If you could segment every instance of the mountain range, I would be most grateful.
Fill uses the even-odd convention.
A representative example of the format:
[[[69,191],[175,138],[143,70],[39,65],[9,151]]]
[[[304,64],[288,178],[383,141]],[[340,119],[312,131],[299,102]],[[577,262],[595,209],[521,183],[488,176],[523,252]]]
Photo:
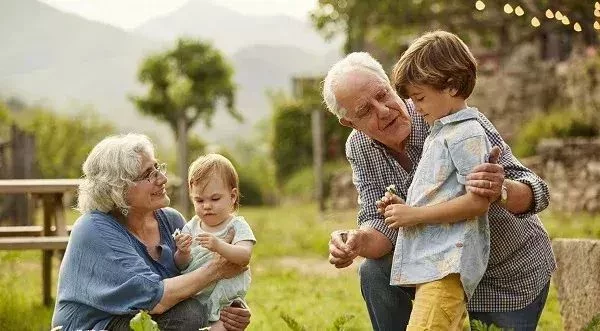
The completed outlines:
[[[340,57],[340,42],[327,43],[305,22],[287,16],[247,16],[217,5],[215,0],[191,0],[178,10],[167,15],[151,19],[131,32],[64,12],[34,0],[3,0],[0,4],[0,44],[4,46],[0,56],[0,97],[15,96],[29,103],[38,103],[49,106],[60,112],[69,112],[90,104],[103,117],[114,122],[121,131],[141,131],[156,137],[165,135],[170,142],[172,136],[166,125],[139,114],[128,99],[128,95],[143,93],[144,88],[137,83],[136,71],[144,57],[172,46],[178,37],[186,36],[210,42],[223,52],[235,71],[234,79],[237,85],[236,107],[244,116],[244,123],[238,124],[223,111],[217,111],[212,130],[197,126],[194,130],[204,139],[215,142],[229,141],[249,133],[255,123],[269,115],[271,111],[266,90],[291,90],[291,78],[295,75],[322,75],[332,63]]]

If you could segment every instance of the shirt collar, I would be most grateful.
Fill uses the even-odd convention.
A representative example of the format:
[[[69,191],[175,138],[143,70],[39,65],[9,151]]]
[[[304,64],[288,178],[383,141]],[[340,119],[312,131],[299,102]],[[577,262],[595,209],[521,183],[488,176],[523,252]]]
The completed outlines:
[[[439,119],[437,121],[441,122],[441,124],[445,125],[451,123],[459,122],[471,119],[477,119],[478,115],[477,114],[478,112],[476,108],[472,107],[468,107],[463,109]]]

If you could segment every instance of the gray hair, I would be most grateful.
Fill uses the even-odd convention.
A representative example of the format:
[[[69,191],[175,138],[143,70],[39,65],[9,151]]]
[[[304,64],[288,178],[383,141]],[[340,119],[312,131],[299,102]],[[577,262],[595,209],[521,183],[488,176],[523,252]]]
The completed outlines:
[[[381,64],[368,53],[366,52],[355,52],[349,54],[343,59],[334,64],[325,77],[323,88],[323,97],[329,111],[334,114],[339,118],[345,117],[347,110],[339,105],[335,97],[334,90],[339,83],[340,78],[347,73],[351,72],[358,69],[362,69],[374,73],[377,77],[390,84],[390,81]]]
[[[116,208],[125,210],[128,206],[125,197],[128,189],[139,175],[142,164],[142,155],[152,156],[154,152],[154,146],[146,135],[130,133],[125,135],[110,136],[102,140],[92,149],[82,167],[84,178],[78,189],[78,203],[77,210],[84,213],[96,210],[103,212],[108,212]]]

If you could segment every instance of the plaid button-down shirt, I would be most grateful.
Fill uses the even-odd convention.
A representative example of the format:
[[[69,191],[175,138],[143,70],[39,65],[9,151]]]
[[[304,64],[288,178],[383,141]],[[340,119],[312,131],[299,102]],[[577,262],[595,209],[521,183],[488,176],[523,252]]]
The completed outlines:
[[[549,205],[549,193],[546,183],[531,171],[525,167],[513,156],[509,146],[505,143],[491,122],[481,115],[478,120],[483,127],[492,146],[499,146],[503,150],[499,162],[504,168],[506,178],[526,184],[532,188],[534,197],[533,206],[527,214],[514,215],[494,202],[488,212],[490,227],[490,254],[487,270],[468,304],[469,311],[482,312],[501,312],[521,309],[533,301],[547,283],[556,266],[549,237],[537,215]],[[399,195],[405,199],[417,165],[420,159],[423,146],[429,130],[427,123],[416,111],[410,99],[405,101],[412,120],[412,131],[407,139],[406,152],[413,165],[411,172],[405,171],[383,145],[373,140],[363,133],[355,130],[349,136],[346,143],[346,155],[351,165],[353,173],[353,180],[359,196],[358,226],[374,228],[386,236],[392,244],[396,244],[397,230],[388,228],[383,218],[376,210],[375,202],[385,194],[385,188],[392,184],[396,185]]]

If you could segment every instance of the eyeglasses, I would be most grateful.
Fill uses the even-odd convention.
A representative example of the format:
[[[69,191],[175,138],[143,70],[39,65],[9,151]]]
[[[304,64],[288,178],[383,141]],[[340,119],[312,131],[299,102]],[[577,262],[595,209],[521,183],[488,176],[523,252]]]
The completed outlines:
[[[159,173],[162,175],[166,175],[167,167],[166,163],[163,163],[159,164],[155,164],[154,166],[154,170],[153,170],[146,175],[141,177],[134,181],[137,182],[145,180],[146,180],[150,183],[154,182],[158,179]]]

